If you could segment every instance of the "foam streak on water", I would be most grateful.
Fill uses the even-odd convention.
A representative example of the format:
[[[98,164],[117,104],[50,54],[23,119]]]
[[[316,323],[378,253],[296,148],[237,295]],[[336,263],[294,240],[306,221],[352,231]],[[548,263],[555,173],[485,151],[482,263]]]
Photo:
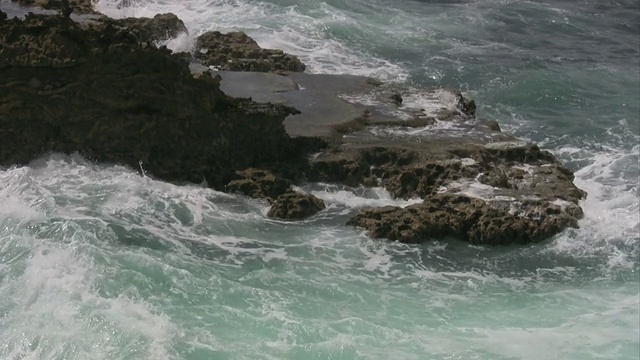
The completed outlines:
[[[119,167],[99,167],[81,159],[55,156],[38,161],[26,168],[13,168],[0,172],[4,210],[1,218],[0,319],[0,358],[70,359],[95,358],[125,359],[214,358],[298,358],[319,357],[417,359],[423,354],[464,358],[531,358],[527,343],[547,342],[547,355],[561,354],[563,358],[587,358],[609,354],[617,358],[632,358],[638,333],[634,326],[638,313],[635,290],[622,285],[637,278],[637,262],[620,263],[596,256],[594,248],[609,254],[624,250],[608,228],[594,225],[589,205],[583,226],[591,237],[600,237],[602,244],[587,247],[593,251],[567,251],[567,246],[577,247],[588,236],[581,231],[564,234],[544,247],[490,250],[449,241],[418,247],[371,240],[334,222],[335,217],[318,216],[304,224],[285,224],[264,219],[264,204],[254,200],[238,198],[197,187],[179,187],[140,177],[133,171]],[[357,206],[371,196],[353,189],[349,196],[334,189],[314,190],[313,185],[308,191],[335,195],[342,207]],[[358,195],[365,196],[362,201],[345,200]],[[593,200],[602,207],[608,202]],[[598,329],[584,333],[585,328]]]
[[[278,48],[299,56],[308,67],[307,71],[314,73],[339,73],[369,76],[393,80],[404,80],[407,76],[403,68],[388,61],[372,56],[361,50],[354,50],[339,39],[334,38],[328,33],[334,27],[354,24],[357,20],[325,3],[321,3],[310,12],[299,12],[299,7],[294,5],[281,7],[267,3],[235,0],[208,0],[203,5],[202,1],[164,2],[132,2],[132,6],[126,7],[118,6],[122,1],[100,0],[96,6],[98,10],[112,17],[153,17],[156,13],[171,12],[176,14],[185,22],[190,34],[168,42],[167,46],[176,51],[192,51],[197,36],[207,31],[216,30],[224,32],[235,31],[244,31],[254,38],[260,46],[267,48]]]

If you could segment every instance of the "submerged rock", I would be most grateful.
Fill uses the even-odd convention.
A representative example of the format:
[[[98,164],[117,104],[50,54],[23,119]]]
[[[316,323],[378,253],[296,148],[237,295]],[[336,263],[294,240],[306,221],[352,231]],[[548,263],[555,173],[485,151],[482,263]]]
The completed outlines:
[[[224,34],[217,31],[209,31],[197,37],[195,57],[201,61],[205,66],[212,66],[220,70],[239,71],[272,72],[301,72],[305,70],[305,65],[294,55],[287,54],[281,50],[271,49],[263,49],[251,38],[242,32],[232,32]]]
[[[301,220],[314,215],[325,208],[325,204],[322,200],[311,194],[305,194],[294,192],[287,192],[277,197],[277,198],[271,206],[268,213],[269,217],[292,220]]]

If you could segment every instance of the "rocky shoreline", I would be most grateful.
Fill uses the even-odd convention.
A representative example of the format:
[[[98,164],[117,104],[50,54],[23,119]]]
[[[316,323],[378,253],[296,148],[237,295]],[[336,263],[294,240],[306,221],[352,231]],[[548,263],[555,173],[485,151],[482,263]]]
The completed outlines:
[[[10,18],[0,10],[0,166],[25,165],[37,157],[51,152],[78,153],[92,160],[145,169],[149,175],[171,182],[204,183],[219,190],[267,199],[272,205],[268,216],[295,220],[314,215],[326,206],[315,196],[292,191],[292,185],[308,182],[329,182],[352,186],[383,187],[396,198],[421,199],[420,203],[405,207],[362,208],[347,223],[364,229],[372,236],[415,244],[435,238],[454,237],[476,244],[502,245],[540,242],[569,227],[576,227],[583,214],[578,202],[587,195],[573,184],[573,175],[553,155],[532,144],[502,132],[496,122],[476,119],[476,104],[453,89],[416,89],[351,75],[316,75],[304,73],[305,65],[294,56],[278,50],[262,49],[246,34],[210,32],[198,36],[194,54],[176,54],[156,44],[188,30],[174,14],[162,14],[150,19],[111,19],[94,12],[89,1],[48,1],[20,1],[60,11],[59,15],[27,14],[24,19]],[[90,14],[79,19],[71,14]]]

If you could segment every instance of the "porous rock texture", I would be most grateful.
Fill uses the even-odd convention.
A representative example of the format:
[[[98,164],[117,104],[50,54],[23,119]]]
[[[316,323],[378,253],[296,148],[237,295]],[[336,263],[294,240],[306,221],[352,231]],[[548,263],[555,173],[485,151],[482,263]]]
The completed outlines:
[[[290,180],[269,170],[250,168],[236,172],[237,178],[230,181],[226,186],[226,191],[232,193],[238,193],[249,196],[253,198],[266,199],[271,202],[275,199],[289,190],[292,183]]]
[[[197,37],[195,57],[201,61],[205,66],[212,66],[219,70],[238,71],[273,72],[301,72],[305,70],[305,65],[295,56],[276,49],[263,49],[251,38],[242,32],[232,32],[224,34],[218,31],[209,31]]]
[[[583,214],[578,202],[587,195],[573,184],[573,175],[549,153],[532,144],[508,144],[501,150],[467,140],[442,139],[423,143],[390,141],[368,146],[360,144],[341,144],[337,150],[321,154],[312,160],[309,175],[315,181],[340,182],[353,186],[378,184],[388,190],[393,196],[401,198],[421,198],[423,202],[409,207],[366,208],[358,211],[347,224],[365,228],[371,236],[413,243],[428,241],[435,238],[453,237],[474,243],[494,245],[523,244],[545,240],[568,227],[576,227]]]
[[[300,220],[314,215],[325,208],[325,204],[322,200],[311,194],[306,194],[290,191],[279,196],[274,202],[269,210],[268,215],[270,217],[293,220]]]

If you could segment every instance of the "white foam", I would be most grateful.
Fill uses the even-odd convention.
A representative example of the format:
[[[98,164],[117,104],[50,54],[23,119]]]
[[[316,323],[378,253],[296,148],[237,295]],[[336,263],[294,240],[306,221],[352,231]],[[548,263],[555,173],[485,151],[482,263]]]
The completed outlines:
[[[366,188],[362,187],[358,188],[354,188],[321,183],[316,184],[311,184],[301,187],[294,187],[297,191],[308,192],[330,204],[338,204],[351,209],[365,207],[369,206],[374,207],[395,206],[404,208],[411,205],[420,203],[424,200],[416,198],[406,200],[400,199],[394,199],[388,191],[380,187]]]
[[[429,91],[408,88],[404,88],[402,93],[403,101],[401,107],[389,107],[389,101],[385,95],[375,92],[357,95],[345,94],[339,96],[347,102],[373,107],[382,112],[397,119],[405,120],[412,120],[418,115],[430,118],[436,118],[441,111],[445,110],[452,111],[456,111],[457,101],[456,95],[450,91],[442,89],[437,89]],[[450,121],[443,121],[443,123],[450,123]]]
[[[486,201],[495,200],[497,198],[494,194],[496,189],[489,185],[483,184],[477,181],[455,181],[457,182],[452,182],[445,188],[444,186],[441,192],[451,192]]]
[[[169,350],[171,338],[176,334],[176,330],[167,317],[157,313],[149,303],[122,295],[115,297],[103,297],[95,286],[99,271],[94,262],[75,251],[84,245],[78,242],[73,246],[59,246],[45,239],[28,239],[31,256],[23,258],[24,270],[20,276],[12,281],[0,282],[0,307],[10,306],[12,311],[6,313],[3,322],[11,325],[0,329],[0,337],[13,358],[57,358],[72,351],[78,358],[110,359],[110,349],[121,346],[119,336],[107,336],[103,334],[123,332],[127,338],[133,340],[140,336],[146,344],[139,351],[146,359],[167,359],[172,356]]]
[[[461,158],[460,161],[462,166],[472,166],[477,164],[477,161],[473,159],[469,158]]]
[[[205,4],[196,0],[187,0],[179,2],[133,2],[131,7],[119,7],[120,0],[99,0],[94,7],[99,11],[113,18],[134,17],[152,17],[159,13],[171,12],[183,20],[190,34],[167,42],[166,46],[175,51],[193,50],[195,37],[207,31],[216,30],[223,32],[243,31],[256,40],[260,46],[267,48],[278,48],[297,56],[308,66],[307,71],[312,73],[349,74],[375,77],[387,80],[404,81],[408,76],[405,69],[386,60],[374,57],[346,46],[338,40],[326,36],[325,28],[328,22],[356,25],[348,15],[325,4],[323,9],[314,17],[299,12],[295,5],[284,8],[267,3],[237,0],[208,0]]]
[[[624,269],[632,269],[637,265],[638,247],[640,243],[640,213],[638,177],[639,172],[638,165],[640,147],[637,146],[630,150],[624,151],[612,151],[590,154],[580,149],[563,149],[565,154],[572,153],[578,156],[587,156],[590,163],[575,173],[575,185],[588,192],[588,197],[579,203],[584,211],[584,217],[579,223],[581,228],[574,235],[570,234],[557,238],[551,247],[551,251],[589,256],[604,254],[609,258],[608,262],[609,270]]]
[[[416,88],[415,91],[411,91],[402,95],[403,100],[401,108],[410,109],[421,109],[425,116],[436,117],[439,111],[443,110],[456,111],[457,102],[457,95],[450,91],[443,89],[437,89],[430,92],[418,91]]]
[[[490,142],[484,145],[486,148],[495,149],[504,149],[516,147],[520,147],[528,145],[529,143],[525,141],[521,140],[516,140],[514,141],[500,141]]]

